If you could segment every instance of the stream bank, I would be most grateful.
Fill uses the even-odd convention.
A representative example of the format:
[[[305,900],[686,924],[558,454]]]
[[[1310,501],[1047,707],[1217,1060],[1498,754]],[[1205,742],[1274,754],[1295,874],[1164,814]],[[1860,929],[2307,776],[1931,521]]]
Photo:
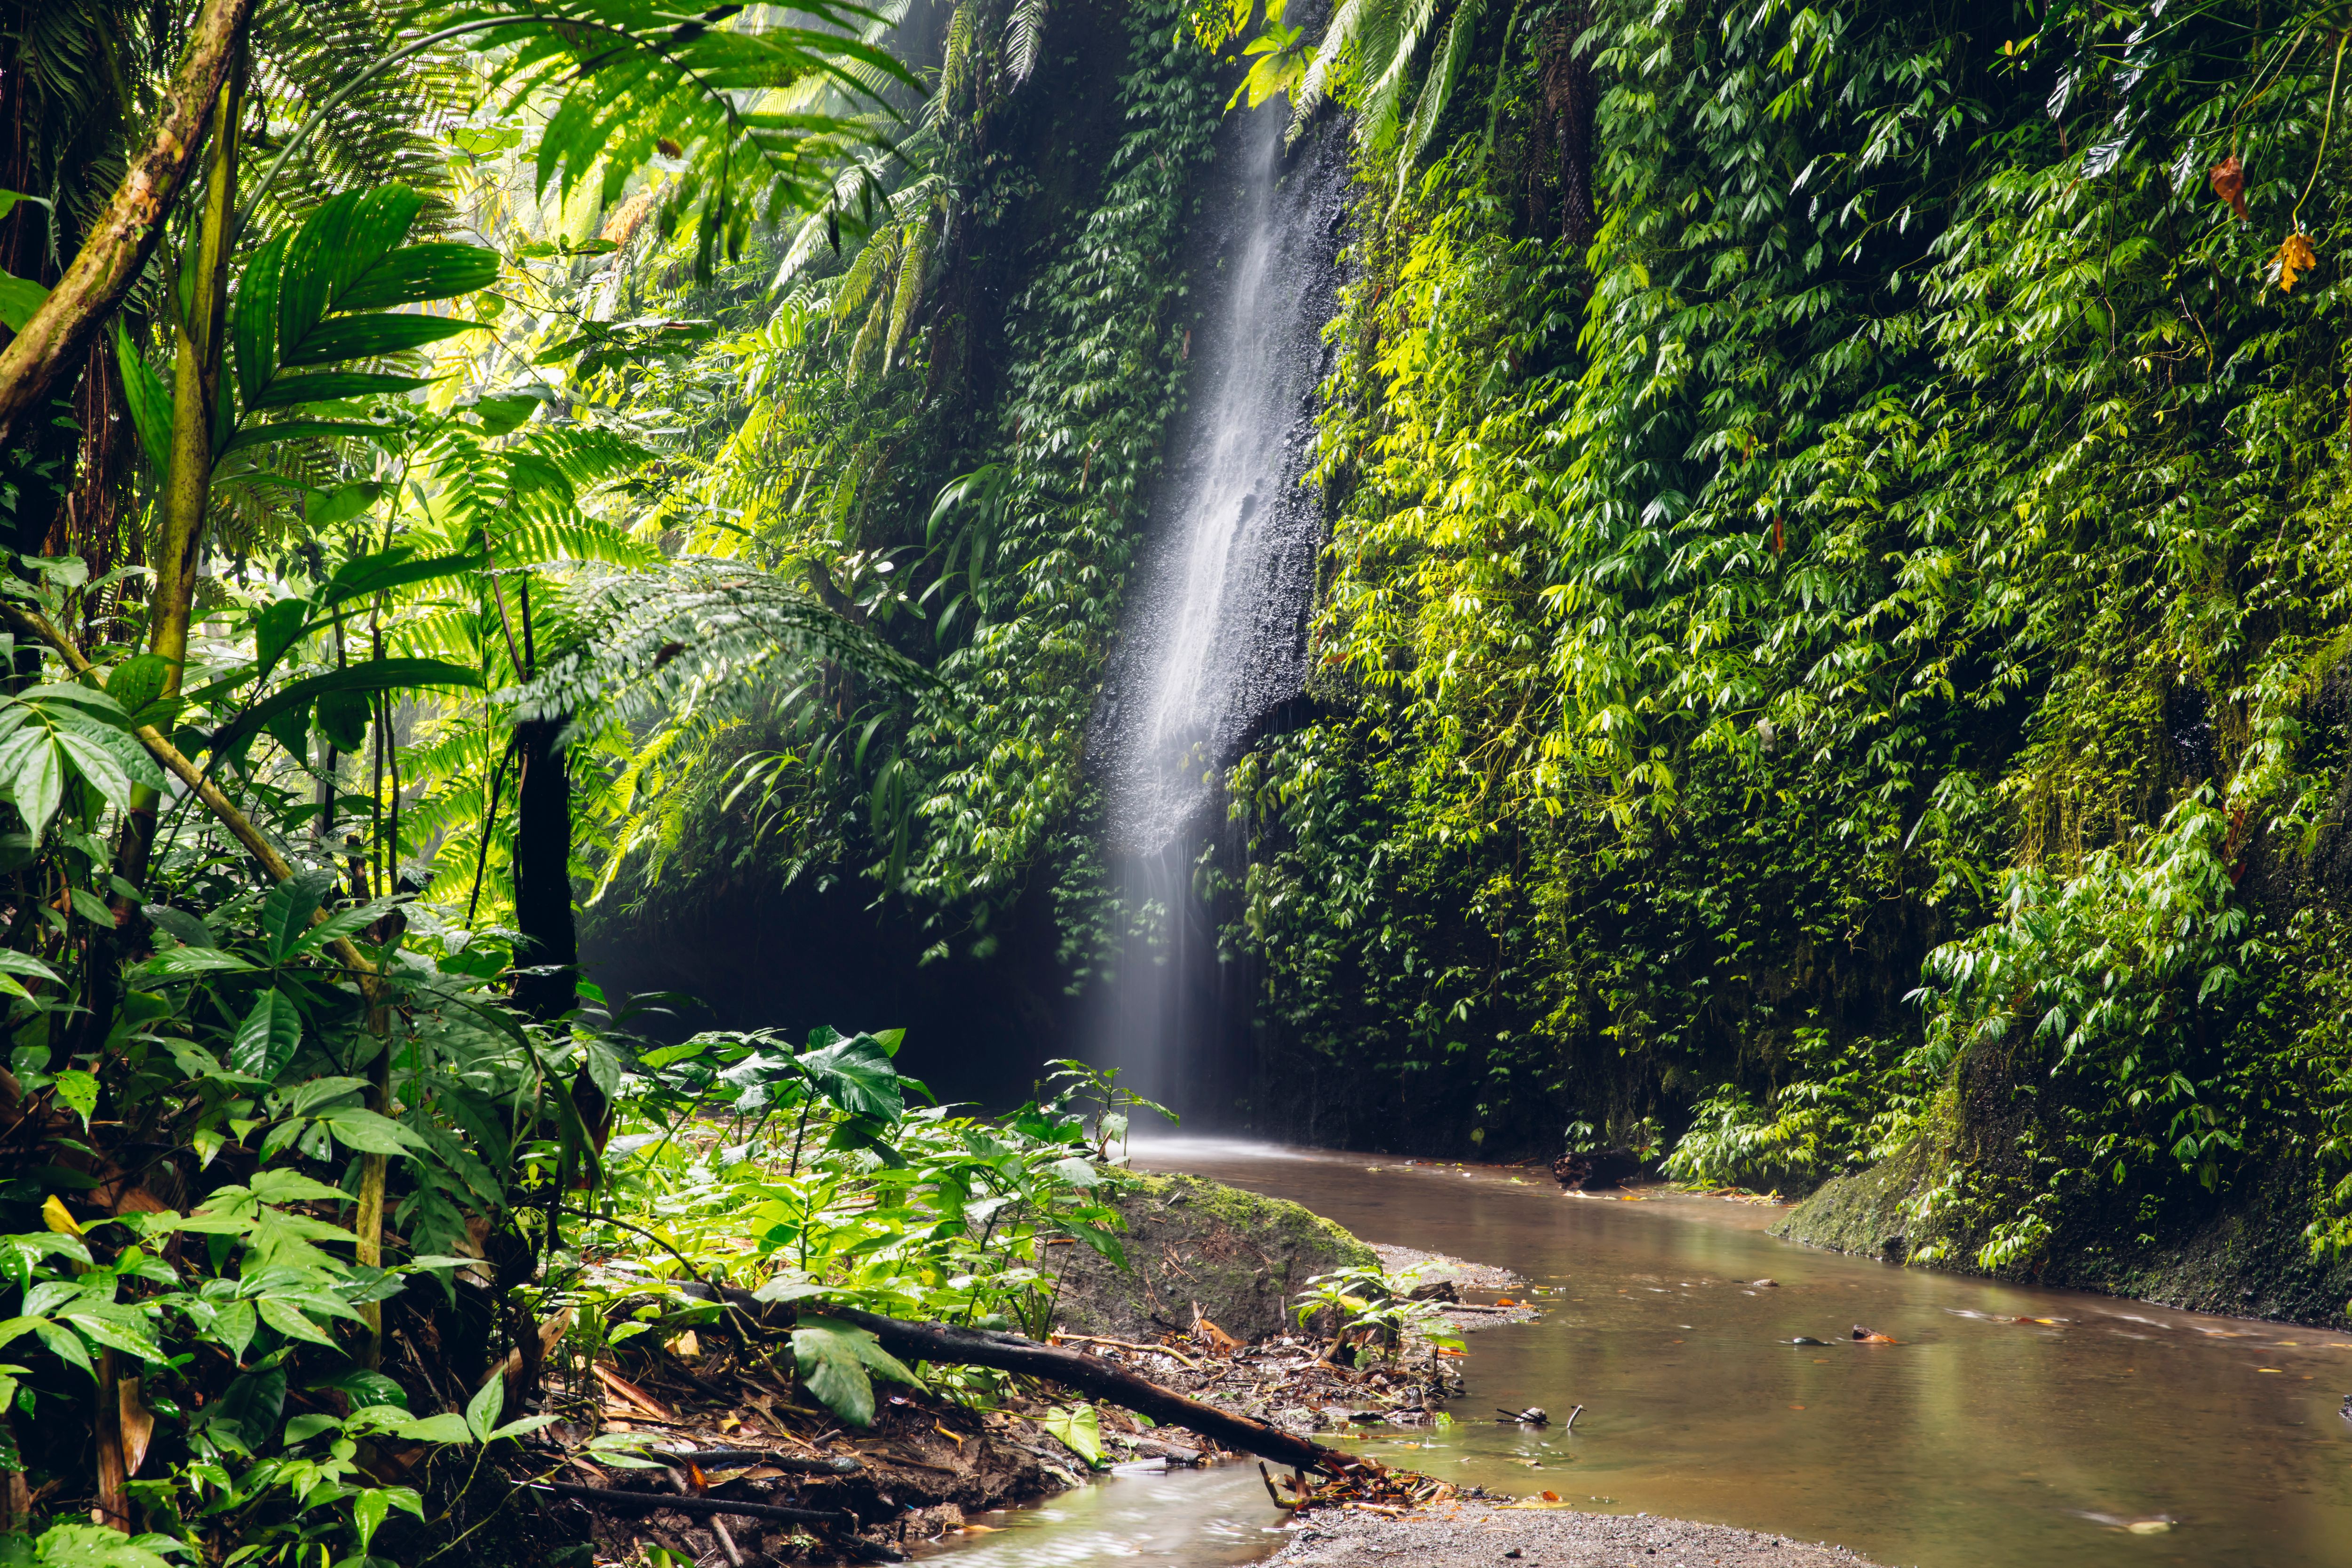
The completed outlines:
[[[2062,1225],[2033,1263],[2002,1271],[2044,1287],[2081,1289],[2183,1310],[2342,1329],[2352,1300],[2352,1258],[2328,1262],[2315,1258],[2306,1238],[2314,1179],[2309,1169],[2282,1163],[2260,1177],[2174,1214],[2144,1233],[2133,1215],[2087,1212]],[[1925,1139],[1864,1170],[1832,1178],[1772,1225],[1771,1235],[1811,1247],[1965,1275],[1985,1275],[1971,1262],[1986,1237],[1960,1224],[1920,1220],[1920,1200],[1951,1177],[1949,1158]]]

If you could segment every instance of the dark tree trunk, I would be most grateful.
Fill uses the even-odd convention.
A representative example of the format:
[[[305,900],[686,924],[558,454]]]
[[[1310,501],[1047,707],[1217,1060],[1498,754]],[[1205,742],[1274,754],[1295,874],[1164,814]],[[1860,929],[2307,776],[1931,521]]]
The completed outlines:
[[[1553,155],[1559,232],[1563,239],[1581,250],[1591,244],[1598,227],[1597,202],[1593,191],[1593,120],[1598,90],[1585,57],[1575,45],[1591,23],[1589,5],[1576,3],[1556,13],[1545,28],[1538,62],[1542,101],[1538,130],[1539,144]]]
[[[518,973],[513,994],[517,1007],[534,1020],[551,1023],[572,1010],[576,1003],[578,949],[569,872],[571,826],[568,769],[557,742],[562,725],[558,719],[524,721],[516,727],[516,748],[520,772],[516,845],[513,864],[513,889],[520,940],[515,958]]]

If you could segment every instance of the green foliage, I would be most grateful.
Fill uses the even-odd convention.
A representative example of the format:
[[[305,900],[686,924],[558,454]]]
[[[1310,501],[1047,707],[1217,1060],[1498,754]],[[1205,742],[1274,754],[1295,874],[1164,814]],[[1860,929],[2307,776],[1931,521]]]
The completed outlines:
[[[1310,1278],[1297,1297],[1290,1312],[1304,1328],[1321,1320],[1330,1324],[1335,1341],[1381,1344],[1392,1358],[1402,1354],[1410,1340],[1460,1350],[1462,1340],[1435,1301],[1413,1300],[1409,1293],[1419,1281],[1417,1269],[1392,1278],[1377,1267],[1356,1267]]]
[[[548,108],[531,170],[538,192],[594,190],[611,205],[634,173],[663,156],[684,164],[657,204],[660,234],[691,238],[696,273],[704,278],[740,256],[754,226],[817,206],[833,183],[835,162],[863,145],[882,144],[880,128],[810,110],[834,93],[871,110],[882,110],[885,85],[919,86],[911,73],[866,33],[883,20],[874,10],[840,0],[794,0],[787,25],[765,25],[737,13],[679,22],[656,16],[635,0],[558,0],[536,6],[533,19],[487,28],[476,46],[496,55],[490,85],[516,104],[536,100]],[[449,26],[513,15],[517,8],[503,5],[455,10]]]

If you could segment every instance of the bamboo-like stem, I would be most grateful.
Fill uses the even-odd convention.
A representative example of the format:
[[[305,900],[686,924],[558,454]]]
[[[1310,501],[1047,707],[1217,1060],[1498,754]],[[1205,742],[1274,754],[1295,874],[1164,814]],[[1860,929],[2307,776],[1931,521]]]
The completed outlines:
[[[241,71],[235,61],[219,90],[210,125],[205,199],[195,236],[197,290],[177,325],[170,460],[161,513],[162,531],[153,551],[156,574],[149,641],[149,650],[167,660],[161,698],[177,697],[182,687],[213,464],[211,439],[222,370],[237,160],[237,126],[243,100]],[[160,795],[143,785],[132,785],[116,859],[115,873],[132,887],[143,887],[157,826]]]

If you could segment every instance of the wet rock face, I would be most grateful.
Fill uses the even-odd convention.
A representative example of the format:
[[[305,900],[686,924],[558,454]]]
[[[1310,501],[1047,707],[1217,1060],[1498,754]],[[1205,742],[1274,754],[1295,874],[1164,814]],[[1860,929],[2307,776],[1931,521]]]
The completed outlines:
[[[1163,1331],[1191,1330],[1197,1302],[1200,1314],[1244,1342],[1290,1331],[1285,1309],[1310,1278],[1344,1267],[1377,1265],[1374,1252],[1340,1227],[1301,1206],[1188,1175],[1146,1176],[1121,1204],[1129,1228],[1120,1241],[1132,1269],[1127,1271],[1081,1246],[1051,1248],[1047,1266],[1062,1269],[1055,1324],[1065,1331],[1146,1341]]]

